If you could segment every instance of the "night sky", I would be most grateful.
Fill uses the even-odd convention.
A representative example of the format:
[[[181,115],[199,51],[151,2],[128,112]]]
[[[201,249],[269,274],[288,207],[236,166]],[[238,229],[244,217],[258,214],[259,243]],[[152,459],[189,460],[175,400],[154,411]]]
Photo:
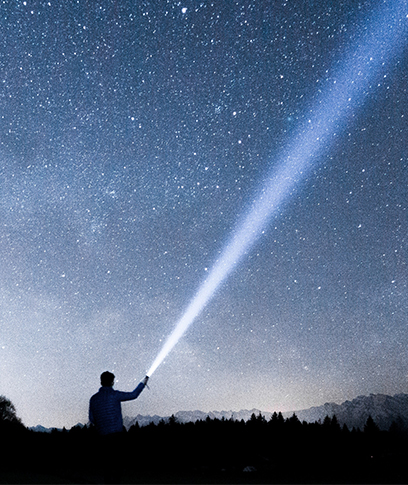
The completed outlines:
[[[360,45],[378,8],[393,2],[348,0],[204,1],[71,0],[31,1],[3,0],[0,7],[0,392],[10,399],[26,426],[70,427],[87,419],[89,397],[98,390],[100,373],[108,369],[116,375],[115,389],[130,391],[143,378],[166,339],[200,287],[284,149],[309,117],[311,108],[349,54]],[[181,410],[237,410],[291,411],[333,401],[339,403],[362,394],[408,392],[408,291],[407,244],[408,216],[408,48],[388,53],[378,73],[373,72],[359,102],[350,102],[348,120],[313,161],[313,167],[291,195],[150,380],[150,387],[134,402],[123,404],[123,414],[169,415]],[[394,16],[408,25],[408,5],[401,0]]]

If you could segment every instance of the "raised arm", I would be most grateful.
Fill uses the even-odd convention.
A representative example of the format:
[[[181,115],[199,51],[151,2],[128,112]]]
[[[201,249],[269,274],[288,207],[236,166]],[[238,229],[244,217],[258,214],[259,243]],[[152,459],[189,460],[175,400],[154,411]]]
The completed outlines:
[[[147,375],[138,385],[132,392],[128,392],[116,391],[116,396],[118,397],[120,401],[124,401],[133,400],[137,398],[146,386],[149,378]]]

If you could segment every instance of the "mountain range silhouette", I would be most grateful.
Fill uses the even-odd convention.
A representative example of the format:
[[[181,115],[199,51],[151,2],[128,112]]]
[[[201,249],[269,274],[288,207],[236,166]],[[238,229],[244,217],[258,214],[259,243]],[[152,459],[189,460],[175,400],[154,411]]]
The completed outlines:
[[[370,415],[381,430],[388,430],[393,421],[408,428],[408,394],[401,393],[393,396],[381,394],[371,394],[367,396],[359,396],[351,401],[347,400],[341,404],[329,403],[306,409],[287,412],[282,412],[283,417],[287,418],[295,414],[300,421],[312,422],[323,421],[326,416],[332,417],[335,415],[340,425],[346,424],[350,428],[362,429]],[[230,411],[219,411],[205,412],[197,410],[193,411],[180,411],[174,414],[177,421],[184,423],[208,419],[220,419],[249,420],[253,414],[257,415],[262,414],[268,421],[272,416],[273,412],[268,412],[257,409]],[[127,429],[137,423],[142,426],[152,423],[158,424],[161,420],[168,421],[171,416],[152,416],[138,415],[134,417],[124,417],[124,424]]]

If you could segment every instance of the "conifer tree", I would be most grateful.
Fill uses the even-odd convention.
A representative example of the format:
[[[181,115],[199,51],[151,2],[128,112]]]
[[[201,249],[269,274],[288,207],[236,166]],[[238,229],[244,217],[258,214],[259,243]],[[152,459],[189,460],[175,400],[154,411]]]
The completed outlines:
[[[379,428],[377,424],[374,421],[371,415],[369,415],[367,419],[366,423],[364,427],[364,433],[366,433],[371,435],[375,434],[379,432]]]

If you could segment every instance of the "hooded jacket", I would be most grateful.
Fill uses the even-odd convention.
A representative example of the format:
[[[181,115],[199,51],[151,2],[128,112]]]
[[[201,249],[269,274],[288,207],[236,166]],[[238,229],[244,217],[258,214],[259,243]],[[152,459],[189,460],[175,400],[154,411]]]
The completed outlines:
[[[89,421],[95,425],[100,435],[106,435],[114,433],[118,433],[123,431],[123,423],[121,407],[121,402],[126,401],[133,400],[137,398],[146,385],[142,382],[131,392],[123,392],[114,390],[112,386],[104,386],[100,387],[99,391],[91,397],[89,407]]]

